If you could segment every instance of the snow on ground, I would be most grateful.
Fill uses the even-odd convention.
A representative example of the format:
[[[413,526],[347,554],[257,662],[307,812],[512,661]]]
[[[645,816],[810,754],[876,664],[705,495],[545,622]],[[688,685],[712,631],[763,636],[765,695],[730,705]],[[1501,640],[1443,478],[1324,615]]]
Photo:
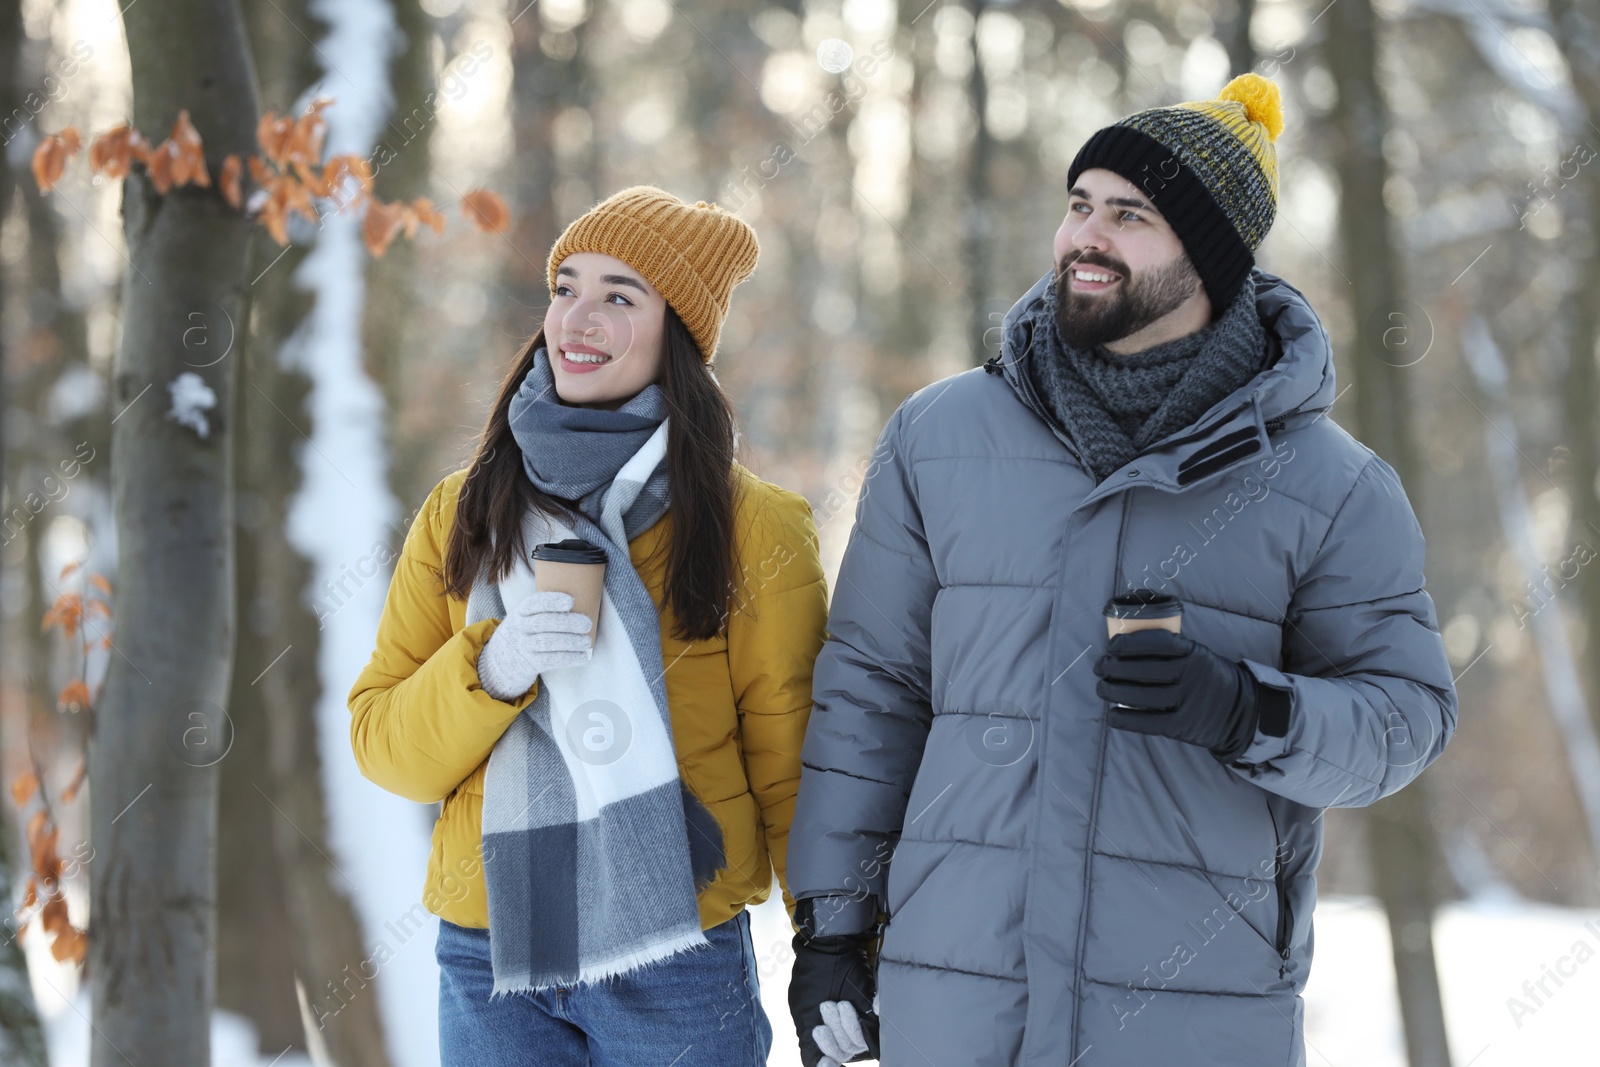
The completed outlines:
[[[1600,998],[1600,912],[1518,903],[1464,903],[1444,908],[1435,925],[1435,938],[1454,1064],[1458,1067],[1540,1067],[1594,1061],[1595,1004]],[[1307,1067],[1406,1067],[1386,919],[1376,901],[1364,898],[1325,898],[1316,911],[1314,960],[1306,993]],[[787,1007],[787,977],[792,962],[791,931],[777,895],[753,911],[752,935],[761,978],[763,1003],[775,1031],[770,1067],[799,1067],[800,1060]]]
[[[213,1014],[211,1027],[212,1067],[314,1067],[313,1061],[303,1054],[284,1050],[277,1053],[258,1053],[256,1029],[247,1018],[228,1012],[218,1011]],[[92,1013],[91,998],[85,990],[71,1004],[57,996],[54,1002],[55,1014],[45,1016],[47,1050],[51,1067],[87,1067],[90,1056],[90,1032],[87,1020]],[[48,1005],[41,1004],[41,1013],[46,1013]]]
[[[1596,1032],[1593,1005],[1600,996],[1600,912],[1518,903],[1460,904],[1444,909],[1435,925],[1435,940],[1453,1059],[1459,1067],[1532,1067],[1593,1061]],[[1307,993],[1307,1067],[1405,1067],[1386,921],[1374,901],[1338,899],[1322,902],[1316,913],[1316,951]]]
[[[1455,1067],[1553,1067],[1594,1061],[1595,1004],[1600,998],[1600,912],[1499,902],[1458,904],[1443,909],[1434,929]],[[1315,958],[1306,994],[1307,1067],[1405,1067],[1386,921],[1376,902],[1365,898],[1327,898],[1317,906]],[[780,898],[775,895],[752,912],[752,934],[765,1008],[775,1036],[769,1067],[798,1067],[800,1061],[786,1002],[788,976],[792,964],[791,933]],[[81,993],[71,1002],[36,980],[35,989],[47,1025],[52,1067],[87,1067],[89,998]],[[311,1067],[309,1058],[267,1050],[252,1058],[253,1034],[247,1020],[219,1011],[213,1021],[213,1067]],[[409,1050],[408,1062],[437,1062],[436,1046]],[[431,932],[411,939],[418,948],[432,952]]]

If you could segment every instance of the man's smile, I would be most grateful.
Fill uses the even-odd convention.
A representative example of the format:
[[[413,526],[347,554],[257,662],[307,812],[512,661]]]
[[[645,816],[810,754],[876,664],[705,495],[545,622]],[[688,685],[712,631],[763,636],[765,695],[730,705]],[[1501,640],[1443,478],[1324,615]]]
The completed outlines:
[[[1121,281],[1121,275],[1093,266],[1069,267],[1070,286],[1074,291],[1092,292],[1105,291]]]

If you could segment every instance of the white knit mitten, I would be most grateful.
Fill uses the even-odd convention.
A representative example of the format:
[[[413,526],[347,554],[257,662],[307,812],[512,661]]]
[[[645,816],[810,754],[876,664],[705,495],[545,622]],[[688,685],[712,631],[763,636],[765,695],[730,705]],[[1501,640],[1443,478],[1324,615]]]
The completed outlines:
[[[532,593],[505,616],[490,636],[479,656],[477,666],[481,687],[498,701],[513,702],[529,690],[543,671],[580,665],[591,660],[592,648],[588,634],[594,624],[589,617],[572,611],[573,599],[570,594],[552,591]]]

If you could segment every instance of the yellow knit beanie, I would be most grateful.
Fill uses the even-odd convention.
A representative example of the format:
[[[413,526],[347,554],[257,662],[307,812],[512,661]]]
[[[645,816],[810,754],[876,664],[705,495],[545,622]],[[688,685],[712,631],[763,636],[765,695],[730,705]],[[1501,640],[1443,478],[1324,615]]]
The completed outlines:
[[[753,229],[736,215],[700,200],[691,206],[659,188],[644,185],[627,188],[603,200],[568,226],[552,247],[546,267],[551,294],[557,286],[557,268],[567,256],[578,251],[607,254],[629,264],[659,290],[689,330],[707,363],[714,357],[722,325],[729,310],[731,290],[753,272],[760,249]]]
[[[1068,170],[1068,189],[1085,169],[1107,168],[1143,190],[1172,227],[1201,278],[1217,315],[1234,300],[1276,215],[1279,187],[1276,141],[1284,129],[1280,92],[1274,82],[1252,72],[1231,79],[1215,99],[1182,103],[1138,112],[1096,132],[1082,147]]]

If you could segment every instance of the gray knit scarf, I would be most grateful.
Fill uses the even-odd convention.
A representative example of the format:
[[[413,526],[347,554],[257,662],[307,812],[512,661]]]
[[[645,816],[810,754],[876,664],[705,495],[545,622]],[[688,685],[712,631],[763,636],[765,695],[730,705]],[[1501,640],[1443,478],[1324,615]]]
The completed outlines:
[[[577,535],[603,548],[607,559],[595,652],[585,665],[544,672],[535,699],[495,743],[486,773],[482,829],[494,996],[600,980],[704,944],[696,896],[725,864],[722,835],[714,816],[681,782],[673,746],[661,649],[659,612],[630,558],[628,541],[663,517],[669,503],[665,454],[667,404],[654,383],[614,411],[561,404],[545,349],[540,349],[507,414],[528,478],[541,489],[577,507],[571,519],[530,511],[524,522],[525,558],[496,584],[481,573],[468,598],[466,623],[500,617],[533,588],[527,554],[539,543]]]
[[[1052,281],[1033,310],[1032,340],[1026,369],[1048,410],[1076,443],[1097,484],[1158,441],[1190,425],[1218,401],[1253,378],[1266,360],[1266,332],[1256,312],[1255,286],[1247,276],[1236,297],[1221,316],[1200,330],[1130,355],[1118,355],[1098,346],[1086,351],[1063,343],[1056,328],[1056,286]]]

